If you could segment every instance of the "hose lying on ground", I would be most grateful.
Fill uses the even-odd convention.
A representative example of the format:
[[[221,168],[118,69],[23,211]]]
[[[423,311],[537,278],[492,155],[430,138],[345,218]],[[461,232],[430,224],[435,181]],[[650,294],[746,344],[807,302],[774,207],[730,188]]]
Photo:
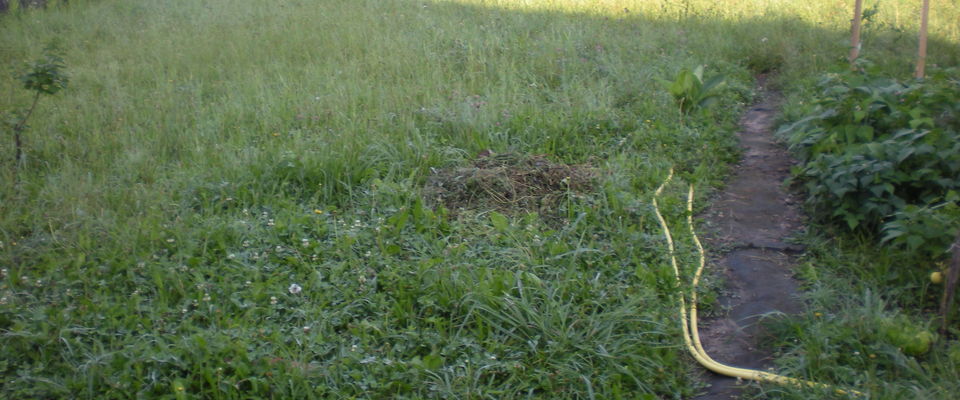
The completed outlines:
[[[695,232],[692,221],[692,212],[694,189],[690,184],[687,202],[687,224],[699,254],[699,265],[692,280],[690,315],[688,320],[687,313],[687,308],[675,252],[673,239],[665,220],[660,212],[657,200],[664,188],[673,179],[673,169],[671,168],[668,176],[655,192],[653,202],[654,210],[667,242],[670,257],[679,293],[680,313],[685,346],[694,358],[704,367],[716,373],[727,376],[750,380],[772,382],[782,384],[830,389],[834,387],[826,384],[792,378],[763,371],[729,366],[713,360],[704,349],[700,341],[697,322],[697,289],[702,272],[705,266],[705,251]],[[850,394],[859,396],[863,393],[853,390],[847,390],[835,389],[838,394]]]

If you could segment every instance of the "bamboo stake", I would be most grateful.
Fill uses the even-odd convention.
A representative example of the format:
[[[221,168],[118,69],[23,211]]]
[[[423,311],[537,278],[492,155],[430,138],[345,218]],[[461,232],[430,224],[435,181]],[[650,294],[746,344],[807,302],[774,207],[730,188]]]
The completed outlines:
[[[862,15],[862,0],[855,0],[854,15],[851,21],[852,25],[851,30],[851,49],[848,59],[851,64],[851,68],[854,69],[854,63],[858,57],[861,48],[860,35]]]
[[[918,56],[915,74],[915,78],[920,79],[925,78],[925,66],[927,51],[927,32],[929,8],[929,0],[923,0],[922,3],[920,32],[919,37]]]

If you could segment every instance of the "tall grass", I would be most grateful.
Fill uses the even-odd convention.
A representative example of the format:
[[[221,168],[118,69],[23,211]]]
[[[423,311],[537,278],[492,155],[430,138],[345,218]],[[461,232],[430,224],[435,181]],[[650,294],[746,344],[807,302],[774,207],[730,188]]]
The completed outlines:
[[[753,73],[779,69],[784,86],[802,89],[805,77],[836,66],[844,56],[846,2],[568,1],[377,1],[101,0],[0,16],[0,76],[13,76],[50,40],[60,40],[71,77],[71,88],[41,103],[26,135],[27,162],[12,181],[12,140],[1,140],[0,259],[2,266],[3,394],[15,397],[174,395],[237,397],[248,393],[279,396],[550,397],[687,396],[697,391],[689,363],[680,356],[668,276],[645,198],[670,165],[678,165],[688,180],[713,186],[735,158],[733,132],[738,113],[751,98]],[[547,155],[558,161],[591,163],[605,173],[597,192],[565,202],[566,225],[553,226],[535,215],[513,216],[510,230],[495,228],[483,212],[451,217],[423,205],[419,192],[431,169],[462,164],[483,150]],[[873,31],[868,27],[865,55],[895,71],[909,71],[913,5],[884,1]],[[697,64],[729,78],[719,107],[684,121],[658,80]],[[957,64],[957,5],[950,3],[934,14],[930,64]],[[15,79],[0,79],[0,110],[21,108],[28,98]],[[300,295],[286,291],[292,282],[304,287]]]

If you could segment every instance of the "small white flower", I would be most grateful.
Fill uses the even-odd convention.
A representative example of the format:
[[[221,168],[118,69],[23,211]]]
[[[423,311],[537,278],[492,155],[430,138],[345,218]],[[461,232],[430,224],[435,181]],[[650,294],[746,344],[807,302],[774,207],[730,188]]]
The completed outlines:
[[[295,283],[289,286],[288,291],[292,294],[297,294],[301,292],[302,291],[302,287],[299,285]]]
[[[231,253],[227,255],[227,258],[230,259],[235,259],[236,257],[237,256],[233,253]]]
[[[302,240],[301,238],[301,245],[304,247],[308,247],[309,245],[309,240],[307,238],[303,238]]]
[[[309,333],[311,329],[311,327],[310,326],[305,326],[302,328],[304,333]]]
[[[278,301],[278,300],[275,296],[271,296],[270,300],[270,304],[272,305],[276,305]]]
[[[174,243],[175,241],[175,239],[173,238],[170,238],[166,239],[166,242],[169,243]]]

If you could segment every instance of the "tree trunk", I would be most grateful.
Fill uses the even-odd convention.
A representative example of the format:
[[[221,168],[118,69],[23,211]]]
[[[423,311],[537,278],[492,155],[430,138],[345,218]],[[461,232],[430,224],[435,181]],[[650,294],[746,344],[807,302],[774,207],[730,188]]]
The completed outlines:
[[[946,334],[951,310],[954,300],[957,287],[960,280],[960,235],[959,233],[951,248],[952,252],[952,259],[946,275],[944,290],[940,306],[940,312],[942,321],[941,334]]]
[[[848,59],[851,64],[851,68],[854,68],[854,63],[858,57],[861,48],[860,35],[862,16],[862,0],[855,0],[854,15],[851,21],[851,50]]]
[[[929,8],[929,0],[923,0],[922,4],[920,33],[919,36],[918,56],[915,74],[915,78],[920,79],[925,78],[925,67],[927,52],[927,32]]]

